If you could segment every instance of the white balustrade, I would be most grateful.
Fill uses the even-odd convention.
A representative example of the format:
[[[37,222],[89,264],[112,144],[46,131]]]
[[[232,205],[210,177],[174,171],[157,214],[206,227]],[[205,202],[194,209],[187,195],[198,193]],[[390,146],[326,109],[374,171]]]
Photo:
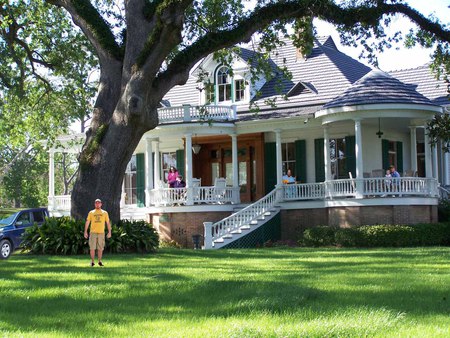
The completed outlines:
[[[239,203],[239,188],[228,187],[222,188],[218,188],[214,186],[200,186],[202,187],[180,188],[165,188],[155,189],[150,192],[150,205],[163,205],[168,206],[176,204],[186,204],[187,189],[193,189],[193,202],[196,203],[217,204],[234,203]]]
[[[184,105],[186,106],[181,106],[162,108],[158,108],[158,115],[160,123],[186,122],[197,121],[201,121],[218,120],[222,121],[227,120],[232,120],[236,118],[236,112],[234,108],[229,106],[210,105],[206,106],[194,106]]]
[[[283,185],[283,195],[285,200],[300,200],[321,199],[325,199],[325,185],[322,181],[322,183],[315,183],[297,184],[293,184]]]

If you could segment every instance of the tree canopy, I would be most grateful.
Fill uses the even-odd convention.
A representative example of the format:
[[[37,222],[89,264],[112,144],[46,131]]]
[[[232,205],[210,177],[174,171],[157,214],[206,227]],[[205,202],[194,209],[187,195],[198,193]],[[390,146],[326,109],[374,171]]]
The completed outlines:
[[[44,118],[35,123],[35,136],[41,130],[59,128],[63,121],[85,117],[89,92],[86,88],[88,73],[97,61],[99,73],[96,101],[91,111],[92,119],[84,147],[79,158],[80,168],[72,197],[72,216],[84,217],[93,200],[100,196],[107,201],[114,220],[119,218],[121,184],[126,165],[143,134],[158,125],[157,109],[161,100],[170,89],[187,81],[191,67],[209,54],[228,49],[241,42],[247,42],[257,33],[260,38],[260,47],[267,52],[278,47],[280,33],[292,37],[297,45],[307,51],[311,46],[314,31],[311,25],[312,18],[319,18],[337,26],[346,42],[365,44],[370,58],[376,49],[385,48],[399,36],[387,37],[384,28],[394,14],[406,16],[419,27],[407,37],[407,42],[436,47],[435,68],[448,74],[450,31],[435,19],[426,17],[400,0],[348,0],[344,1],[322,0],[257,0],[251,3],[240,0],[123,0],[17,0],[0,6],[1,52],[0,80],[3,98],[9,108],[2,107],[2,127],[7,126],[8,114],[14,110],[14,100],[24,98],[29,108],[17,112],[13,119],[26,122],[44,102],[54,102],[53,92],[60,94],[58,103],[47,109]],[[374,46],[365,42],[372,36],[378,43]]]

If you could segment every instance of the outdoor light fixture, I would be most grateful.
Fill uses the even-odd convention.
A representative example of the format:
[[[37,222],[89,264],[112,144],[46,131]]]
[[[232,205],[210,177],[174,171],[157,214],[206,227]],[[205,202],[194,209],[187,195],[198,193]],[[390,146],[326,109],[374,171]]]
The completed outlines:
[[[201,149],[201,145],[197,143],[195,143],[192,145],[192,149],[193,153],[197,155],[200,151]],[[194,139],[195,141],[195,136]],[[196,137],[196,134],[195,135]]]
[[[200,151],[201,147],[202,146],[198,144],[194,144],[193,143],[192,148],[193,153],[197,155]]]
[[[383,134],[383,132],[382,132],[380,127],[381,125],[380,119],[381,120],[379,117],[379,129],[377,133],[376,131],[376,135],[378,135],[378,138],[381,138]]]

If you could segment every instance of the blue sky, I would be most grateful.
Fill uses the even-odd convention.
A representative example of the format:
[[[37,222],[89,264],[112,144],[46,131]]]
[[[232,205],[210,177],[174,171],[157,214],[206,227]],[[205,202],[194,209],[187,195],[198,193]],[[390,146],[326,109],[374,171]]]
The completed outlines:
[[[395,69],[404,69],[413,68],[424,64],[430,61],[430,55],[432,51],[418,47],[411,49],[407,49],[400,45],[395,48],[385,51],[378,56],[379,64],[380,69],[387,71]],[[450,20],[450,0],[408,0],[403,2],[405,2],[425,15],[433,15],[437,17],[443,22],[448,24]],[[326,23],[320,22],[315,22],[316,27],[319,35],[331,35],[339,47],[341,51],[357,59],[362,49],[340,46],[339,43],[339,37],[334,27]],[[403,32],[408,32],[410,28],[414,27],[408,20],[399,16],[392,20],[393,31],[401,30]]]

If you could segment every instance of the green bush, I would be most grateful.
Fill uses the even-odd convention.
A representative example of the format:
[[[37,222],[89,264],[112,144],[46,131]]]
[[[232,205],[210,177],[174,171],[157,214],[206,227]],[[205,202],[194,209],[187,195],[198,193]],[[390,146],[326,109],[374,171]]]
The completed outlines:
[[[351,228],[335,229],[337,228],[326,226],[321,226],[305,230],[301,244],[305,246],[324,246],[335,245],[345,247],[400,247],[423,246],[442,245],[446,246],[450,245],[450,222],[445,223],[407,225],[370,225]]]
[[[138,221],[120,220],[117,225],[113,229],[111,239],[108,240],[107,250],[112,253],[147,253],[156,251],[159,245],[159,235],[152,225],[144,221]]]
[[[441,199],[439,200],[438,209],[438,218],[439,222],[450,222],[450,200],[448,199]]]
[[[24,250],[34,254],[66,255],[85,254],[89,251],[88,240],[84,238],[84,220],[75,220],[69,217],[61,217],[59,218],[48,218],[41,227],[33,226],[27,229],[23,238],[22,245]],[[132,253],[136,252],[140,253],[153,252],[158,248],[158,243],[159,239],[156,230],[149,224],[143,221],[133,221],[121,220],[118,224],[112,226],[112,237],[106,240],[106,245],[105,250],[112,253]]]
[[[335,234],[336,228],[331,227],[327,226],[319,226],[306,229],[303,234],[303,238],[301,240],[301,244],[305,246],[312,246],[314,247],[335,245]]]
[[[70,255],[86,253],[88,252],[88,240],[84,238],[84,221],[80,220],[75,220],[69,217],[59,217],[61,218],[50,217],[39,227],[35,225],[27,229],[24,234],[22,243],[23,249],[35,254],[49,254]]]
[[[344,228],[336,230],[335,237],[335,242],[337,246],[348,247],[356,247],[363,246],[364,242],[363,235],[357,228]]]
[[[362,238],[363,240],[361,244],[366,247],[396,247],[413,246],[417,245],[417,241],[415,237],[414,229],[410,226],[394,225],[371,225],[369,226],[362,226],[356,229],[362,233]]]

